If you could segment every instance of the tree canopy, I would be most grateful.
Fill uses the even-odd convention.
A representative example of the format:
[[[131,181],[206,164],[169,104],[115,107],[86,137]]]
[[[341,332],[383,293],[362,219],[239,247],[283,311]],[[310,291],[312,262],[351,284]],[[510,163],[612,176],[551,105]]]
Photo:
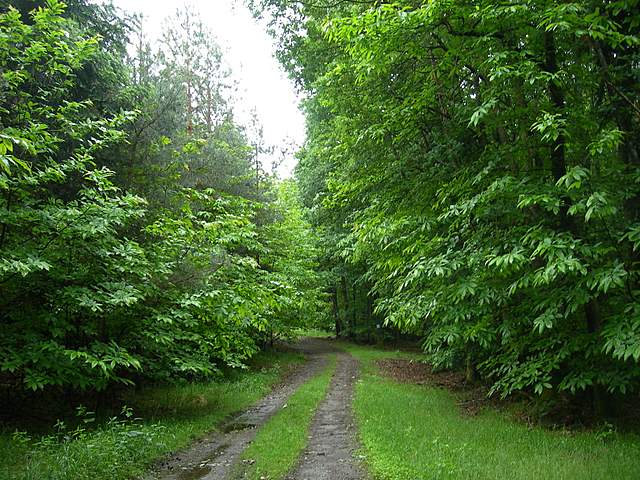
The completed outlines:
[[[315,223],[332,245],[333,269],[349,270],[354,287],[367,285],[379,320],[422,337],[424,350],[436,365],[467,368],[468,377],[483,376],[501,396],[524,391],[587,397],[602,405],[603,394],[622,395],[640,388],[639,231],[638,202],[640,111],[638,2],[472,1],[313,1],[254,0],[254,12],[269,19],[278,42],[281,60],[306,96],[308,138],[296,172],[304,200]]]
[[[138,18],[82,0],[12,1],[0,8],[0,372],[1,384],[26,390],[105,388],[116,383],[215,376],[228,367],[242,367],[262,346],[302,325],[334,325],[336,333],[374,342],[402,333],[419,337],[424,351],[435,367],[466,369],[467,379],[482,378],[496,395],[529,394],[586,401],[597,410],[640,389],[640,103],[640,18],[637,0],[559,2],[531,0],[513,2],[437,0],[246,0],[250,8],[269,23],[279,59],[303,95],[308,139],[299,152],[295,179],[280,180],[259,162],[265,147],[259,124],[241,125],[234,114],[233,82],[222,49],[197,13],[188,9],[167,20],[161,40],[150,43]]]

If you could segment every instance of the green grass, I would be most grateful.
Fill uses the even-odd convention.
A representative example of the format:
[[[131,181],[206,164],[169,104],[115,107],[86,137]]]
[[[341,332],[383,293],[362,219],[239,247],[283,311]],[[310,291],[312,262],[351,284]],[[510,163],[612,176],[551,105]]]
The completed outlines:
[[[303,337],[307,337],[326,338],[334,336],[336,334],[332,331],[329,331],[316,328],[305,328],[303,329],[297,329],[293,332],[295,336],[299,338]]]
[[[240,373],[225,381],[143,389],[125,399],[138,419],[134,418],[128,410],[116,420],[94,426],[89,415],[84,416],[88,423],[79,427],[63,427],[46,436],[32,439],[25,433],[16,436],[8,432],[0,433],[0,478],[22,480],[125,480],[144,473],[151,463],[165,454],[185,447],[195,439],[212,430],[227,416],[248,406],[266,394],[288,366],[302,361],[301,355],[290,353],[273,353],[263,355],[252,370]]]
[[[474,417],[463,416],[456,405],[455,398],[450,392],[437,388],[397,383],[377,375],[372,360],[407,355],[348,345],[348,350],[363,362],[362,378],[357,382],[354,405],[365,457],[375,478],[389,480],[454,479],[504,479],[513,480],[536,479],[599,479],[640,479],[640,440],[638,436],[613,433],[549,431],[541,428],[530,428],[513,420],[505,414],[489,409]]]
[[[304,384],[292,395],[284,408],[271,418],[258,432],[255,439],[242,455],[244,462],[241,467],[245,470],[245,478],[253,480],[265,479],[274,480],[282,479],[293,466],[306,446],[309,428],[315,412],[319,404],[326,394],[336,365],[336,358],[333,354],[329,359],[329,364],[323,372]]]

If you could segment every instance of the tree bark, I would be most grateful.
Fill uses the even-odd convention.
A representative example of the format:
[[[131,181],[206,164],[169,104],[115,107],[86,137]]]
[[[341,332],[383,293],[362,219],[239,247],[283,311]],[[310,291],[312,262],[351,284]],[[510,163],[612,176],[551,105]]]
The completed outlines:
[[[339,338],[341,333],[341,329],[339,313],[338,300],[337,288],[334,288],[331,294],[332,304],[332,308],[335,326],[335,332],[336,338]]]
[[[566,161],[565,157],[566,143],[565,135],[561,132],[555,142],[551,153],[552,169],[553,176],[556,182],[566,174]],[[601,328],[601,318],[598,298],[594,297],[584,307],[585,322],[588,334],[598,335]],[[544,32],[545,64],[546,71],[553,74],[558,72],[555,41],[553,32]],[[600,385],[594,384],[590,390],[594,412],[598,417],[606,414],[607,407],[605,399],[605,394]],[[552,79],[549,82],[549,94],[556,111],[563,112],[565,108],[565,100],[564,93],[556,81]],[[560,229],[570,232],[575,236],[577,232],[576,226],[568,214],[570,203],[568,198],[564,198],[560,210]]]
[[[566,174],[566,168],[565,149],[566,139],[564,134],[561,131],[552,146],[551,155],[551,170],[555,183]],[[545,70],[549,73],[555,75],[558,71],[554,32],[544,32]],[[565,100],[564,93],[556,81],[552,79],[548,83],[548,88],[551,101],[555,108],[556,112],[563,113],[565,108]],[[563,198],[560,208],[560,226],[563,230],[570,231],[574,228],[568,214],[569,204],[569,198]]]
[[[343,305],[344,319],[344,324],[348,326],[348,293],[346,277],[342,275],[341,279],[341,283],[342,295],[344,301]]]
[[[357,294],[356,296],[357,291],[355,283],[353,283],[352,286],[352,330],[354,334],[354,336],[356,336],[357,318],[357,307],[356,309],[357,301]]]

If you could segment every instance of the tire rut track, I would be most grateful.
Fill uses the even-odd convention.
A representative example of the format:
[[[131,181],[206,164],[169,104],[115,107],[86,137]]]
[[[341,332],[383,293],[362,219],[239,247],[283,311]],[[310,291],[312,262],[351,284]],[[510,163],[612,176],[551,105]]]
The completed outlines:
[[[354,454],[358,447],[357,437],[352,408],[353,391],[359,370],[358,362],[349,353],[342,352],[338,353],[336,370],[326,397],[321,403],[315,415],[310,429],[308,445],[298,462],[297,466],[285,479],[290,480],[360,480],[365,478],[364,470],[361,464],[354,458]]]
[[[243,413],[237,416],[222,427],[222,432],[215,432],[206,436],[181,452],[174,454],[159,464],[144,478],[148,480],[220,480],[226,478],[239,459],[240,455],[257,434],[257,428],[267,422],[272,415],[279,411],[298,387],[320,372],[327,362],[326,354],[335,350],[328,342],[316,339],[308,338],[292,346],[309,357],[308,361],[300,367],[282,384],[276,387],[272,392]]]

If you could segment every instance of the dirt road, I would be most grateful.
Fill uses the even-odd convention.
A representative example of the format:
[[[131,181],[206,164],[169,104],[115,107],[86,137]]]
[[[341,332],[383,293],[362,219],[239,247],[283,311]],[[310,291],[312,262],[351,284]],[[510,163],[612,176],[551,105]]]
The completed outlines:
[[[327,362],[327,354],[337,351],[331,341],[313,338],[306,338],[292,346],[307,356],[308,360],[258,403],[226,424],[222,433],[216,432],[200,440],[184,451],[177,453],[157,466],[146,478],[150,480],[229,480],[241,454],[254,438],[259,427],[268,421],[271,416],[280,410],[297,388],[323,369]],[[301,457],[297,466],[287,478],[293,480],[357,480],[363,478],[362,472],[352,454],[356,448],[355,431],[352,420],[351,405],[353,387],[358,371],[357,362],[348,354],[339,351],[336,369],[329,391],[316,413],[310,430],[308,447]]]
[[[362,469],[354,459],[354,453],[357,448],[356,433],[351,406],[354,384],[358,374],[358,365],[355,359],[346,353],[339,353],[337,359],[337,367],[326,398],[321,404],[317,411],[312,424],[307,448],[300,459],[297,467],[287,478],[291,480],[354,480],[363,478]]]

